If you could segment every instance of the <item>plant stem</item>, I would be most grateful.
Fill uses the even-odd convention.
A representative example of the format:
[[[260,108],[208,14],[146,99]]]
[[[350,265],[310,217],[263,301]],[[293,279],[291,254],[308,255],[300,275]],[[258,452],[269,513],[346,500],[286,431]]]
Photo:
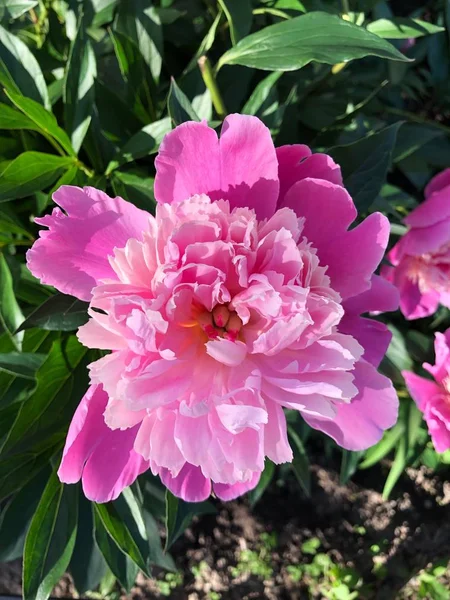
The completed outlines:
[[[401,117],[410,121],[425,125],[439,129],[448,135],[450,135],[450,127],[447,126],[440,123],[413,113],[392,107],[388,107],[384,107],[384,111],[390,114]]]
[[[350,11],[349,2],[349,0],[342,0],[342,4],[343,14],[347,15]]]
[[[216,111],[220,119],[224,119],[226,117],[227,113],[220,91],[217,85],[209,59],[205,55],[198,58],[198,64],[205,84],[208,90],[210,91],[213,104]]]
[[[94,176],[95,175],[95,171],[88,168],[84,163],[77,159],[75,162],[76,166],[82,171],[90,178]]]

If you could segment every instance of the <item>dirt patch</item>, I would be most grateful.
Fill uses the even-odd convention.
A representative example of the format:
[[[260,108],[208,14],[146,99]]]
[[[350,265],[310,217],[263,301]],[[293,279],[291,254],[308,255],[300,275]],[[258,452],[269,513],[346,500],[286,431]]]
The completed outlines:
[[[316,464],[313,468],[313,491],[309,500],[301,496],[294,480],[288,480],[285,485],[273,485],[252,511],[246,499],[226,504],[218,504],[218,514],[198,519],[174,546],[172,552],[181,574],[178,582],[159,571],[152,582],[140,576],[130,595],[121,597],[135,599],[168,597],[178,600],[226,599],[235,600],[267,599],[272,600],[322,598],[333,581],[348,570],[354,581],[350,587],[358,592],[357,598],[371,600],[396,600],[419,597],[417,590],[420,582],[417,574],[438,561],[448,561],[450,554],[450,484],[425,469],[409,469],[402,482],[401,490],[387,502],[382,501],[381,490],[386,474],[381,467],[358,472],[354,481],[345,486],[340,485],[337,472]],[[0,594],[20,594],[20,563],[0,564]],[[67,576],[55,590],[55,597],[73,597],[74,591]],[[314,562],[325,562],[324,571],[314,575]],[[450,574],[444,575],[439,580],[450,590]]]

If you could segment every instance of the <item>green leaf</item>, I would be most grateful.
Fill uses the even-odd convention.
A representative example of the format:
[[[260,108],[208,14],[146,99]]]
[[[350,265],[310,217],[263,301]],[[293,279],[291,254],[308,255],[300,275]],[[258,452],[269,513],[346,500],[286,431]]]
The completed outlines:
[[[116,156],[109,164],[105,174],[108,175],[117,168],[124,164],[149,155],[156,153],[163,138],[172,128],[171,119],[167,117],[151,123],[143,128],[130,138],[126,144],[122,147]]]
[[[140,54],[148,66],[155,81],[158,81],[162,64],[163,44],[161,23],[158,13],[151,0],[128,0],[125,2],[120,2],[114,29],[130,40],[139,50]]]
[[[415,153],[421,147],[435,139],[442,136],[442,131],[437,128],[411,123],[404,123],[398,133],[395,148],[393,154],[393,161],[400,161]]]
[[[88,304],[70,296],[58,293],[47,299],[24,320],[19,329],[20,331],[36,327],[50,331],[73,331],[88,321],[89,316],[87,312]]]
[[[158,523],[154,516],[155,508],[154,496],[144,489],[144,494],[139,487],[139,494],[137,498],[144,523],[149,549],[149,561],[151,565],[155,565],[171,571],[177,571],[174,562],[171,556],[162,549]]]
[[[271,73],[261,81],[257,85],[242,109],[242,114],[256,115],[267,99],[274,86],[283,73],[275,71],[276,72]]]
[[[122,552],[110,536],[107,531],[94,505],[94,512],[95,540],[109,568],[125,590],[130,591],[136,579],[139,570],[137,566],[127,555]]]
[[[214,514],[216,511],[215,507],[208,501],[197,503],[188,503],[176,497],[168,490],[166,490],[166,541],[165,550],[167,551],[182,534],[192,521],[193,517],[205,514]]]
[[[40,67],[36,59],[26,45],[18,38],[0,26],[0,82],[8,91],[19,92],[41,103],[46,107],[50,107],[49,99],[46,84]]]
[[[7,334],[17,350],[21,350],[21,343],[23,338],[23,334],[15,334],[17,329],[23,321],[23,315],[15,297],[13,285],[13,280],[10,269],[3,254],[0,253],[0,324]]]
[[[9,91],[7,95],[17,108],[23,112],[35,126],[35,130],[41,132],[45,137],[50,138],[58,142],[64,151],[69,155],[75,156],[75,152],[67,135],[64,130],[59,127],[53,114],[47,110],[40,104],[31,99]]]
[[[274,70],[289,71],[298,69],[313,61],[332,65],[371,55],[393,60],[407,61],[408,59],[386,41],[362,28],[331,14],[320,12],[311,12],[267,27],[242,39],[237,45],[226,52],[219,60],[218,69],[227,64],[235,64],[266,70]]]
[[[136,206],[153,214],[155,213],[156,202],[154,196],[154,179],[149,177],[142,177],[132,173],[116,171],[113,175],[111,182],[115,193],[120,196],[136,205]]]
[[[352,197],[359,212],[366,212],[375,200],[385,182],[386,176],[392,160],[392,153],[395,146],[398,130],[402,123],[396,123],[386,128],[346,146],[336,146],[329,149],[329,153],[342,169],[345,186]]]
[[[249,500],[252,507],[260,500],[268,486],[272,480],[275,472],[275,466],[273,462],[266,458],[264,471],[262,472],[260,480],[255,488],[248,493]]]
[[[61,174],[65,170],[69,168],[73,163],[73,157],[65,157],[32,151],[28,151],[21,154],[14,160],[9,165],[0,175],[0,202],[26,197],[51,185]]]
[[[5,452],[26,438],[27,442],[32,438],[31,434],[37,428],[44,428],[47,422],[51,423],[61,414],[62,410],[70,399],[71,393],[72,376],[73,372],[80,363],[87,353],[87,349],[80,344],[75,336],[71,336],[63,346],[61,340],[55,341],[47,358],[37,373],[37,386],[35,392],[26,402],[22,404],[21,409],[11,429],[2,449]]]
[[[423,416],[413,401],[410,401],[402,408],[399,419],[406,424],[402,437],[398,441],[395,457],[393,462],[383,490],[383,499],[387,500],[398,480],[404,472],[407,466],[413,463],[422,452],[425,445],[418,445],[417,443],[423,418]]]
[[[0,353],[0,370],[22,378],[34,380],[36,376],[36,372],[42,365],[46,357],[45,355],[41,354],[21,353],[16,352],[12,353]]]
[[[50,467],[48,467],[45,472],[41,472],[24,486],[6,505],[1,512],[0,521],[0,562],[5,562],[14,560],[22,557],[25,540],[28,529],[51,472]]]
[[[233,45],[235,45],[250,32],[252,21],[252,5],[250,0],[219,0],[219,3],[222,7],[229,23],[231,40]]]
[[[19,17],[23,14],[27,12],[31,9],[38,5],[38,0],[0,0],[0,20],[5,19],[15,19]]]
[[[342,454],[340,474],[340,481],[341,485],[346,485],[356,471],[360,460],[362,455],[362,452],[355,452],[343,449]]]
[[[199,58],[207,53],[211,48],[214,42],[216,35],[217,29],[223,14],[222,10],[219,10],[210,28],[200,44],[199,48],[182,74],[186,74],[198,66],[197,62]]]
[[[294,457],[291,466],[298,481],[304,493],[309,498],[311,494],[311,484],[310,465],[308,457],[302,441],[300,437],[292,426],[288,426],[288,434],[293,450]]]
[[[0,129],[11,130],[18,130],[22,129],[37,130],[36,125],[25,115],[6,104],[0,103]]]
[[[150,576],[149,570],[141,551],[130,532],[127,526],[121,518],[117,510],[111,502],[106,504],[94,504],[94,510],[108,533],[117,545],[120,550],[125,554],[146,574]]]
[[[65,74],[63,93],[65,124],[70,136],[72,146],[77,153],[80,149],[91,121],[94,104],[95,90],[94,85],[97,72],[95,54],[82,21],[71,47]]]
[[[179,125],[184,122],[189,121],[200,121],[200,119],[193,109],[189,100],[182,90],[178,86],[173,78],[172,79],[167,102],[169,114],[172,120],[174,127]]]
[[[404,433],[405,429],[405,425],[401,420],[392,429],[386,432],[380,442],[366,451],[365,458],[359,465],[359,469],[364,469],[372,467],[383,459],[395,447],[396,447],[399,440]]]
[[[57,451],[61,450],[65,437],[64,433],[59,433],[52,436],[48,437],[31,451],[27,451],[17,455],[0,459],[0,502],[17,491],[23,488],[32,478],[36,476],[48,465],[49,461]]]
[[[102,554],[95,542],[94,535],[94,526],[91,502],[86,499],[81,489],[79,489],[79,516],[76,541],[69,568],[71,574],[73,578],[76,589],[79,594],[83,594],[87,591],[96,589],[108,569]]]
[[[65,486],[59,480],[55,471],[50,478],[32,521],[25,542],[23,570],[23,600],[46,600],[50,595],[53,588],[65,571],[70,561],[76,538],[78,514],[78,489],[74,486]]]
[[[403,39],[416,38],[431,34],[445,31],[445,28],[433,24],[428,22],[417,19],[403,18],[395,18],[393,19],[379,19],[367,25],[367,30],[383,38],[392,39]]]

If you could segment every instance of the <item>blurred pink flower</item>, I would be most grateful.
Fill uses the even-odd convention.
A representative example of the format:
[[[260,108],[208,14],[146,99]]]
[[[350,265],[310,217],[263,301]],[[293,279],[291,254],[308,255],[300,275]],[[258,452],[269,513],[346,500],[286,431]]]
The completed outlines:
[[[61,187],[53,196],[59,208],[36,222],[48,227],[27,255],[31,273],[63,292],[90,301],[90,321],[77,332],[82,344],[112,352],[89,366],[92,385],[77,409],[71,425],[58,475],[67,484],[81,479],[87,497],[100,503],[111,499],[149,467],[174,494],[189,501],[201,501],[213,493],[227,501],[256,486],[267,456],[276,463],[292,461],[283,407],[298,410],[310,425],[327,433],[345,448],[360,450],[376,443],[397,418],[397,397],[390,381],[376,371],[391,338],[384,324],[359,316],[369,311],[395,310],[398,301],[396,289],[374,273],[384,253],[389,235],[389,221],[377,212],[349,230],[357,215],[354,203],[342,185],[340,169],[331,158],[298,144],[275,149],[268,129],[256,117],[232,115],[225,119],[220,140],[207,123],[187,122],[165,136],[156,163],[155,195],[157,200],[156,218],[119,198],[112,199],[94,188]]]
[[[433,376],[435,381],[429,380],[407,371],[403,372],[407,387],[418,408],[423,414],[436,451],[440,453],[450,448],[450,328],[443,334],[438,332],[435,337],[435,365],[424,363],[423,367]]]
[[[380,274],[398,287],[400,294],[400,308],[404,316],[409,320],[425,317],[434,313],[440,304],[450,308],[450,169],[447,169],[431,180],[425,191],[425,201],[418,206],[403,220],[409,227],[408,231],[386,256],[394,267],[384,266]]]

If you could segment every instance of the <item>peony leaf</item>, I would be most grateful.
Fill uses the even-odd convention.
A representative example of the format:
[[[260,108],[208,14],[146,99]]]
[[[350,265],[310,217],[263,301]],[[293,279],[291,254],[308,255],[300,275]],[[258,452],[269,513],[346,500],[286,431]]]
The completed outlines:
[[[322,12],[312,12],[267,27],[242,39],[238,44],[226,52],[219,60],[218,69],[226,64],[241,65],[266,70],[289,71],[298,69],[313,61],[332,65],[371,55],[392,60],[409,61],[394,46],[363,28],[330,14]]]

